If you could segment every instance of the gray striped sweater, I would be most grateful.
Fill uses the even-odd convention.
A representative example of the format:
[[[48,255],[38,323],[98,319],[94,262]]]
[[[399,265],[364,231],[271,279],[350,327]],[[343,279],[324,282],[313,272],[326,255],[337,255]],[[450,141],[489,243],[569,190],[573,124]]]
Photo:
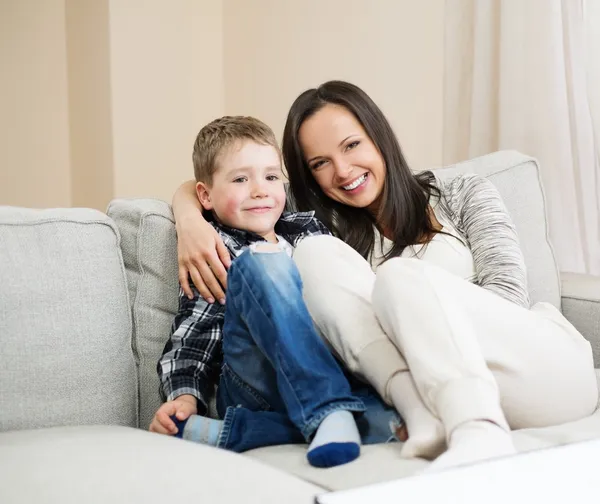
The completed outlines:
[[[527,274],[523,255],[521,251],[515,227],[497,190],[489,180],[478,175],[469,174],[458,176],[448,180],[436,179],[442,194],[441,209],[465,240],[472,252],[478,285],[493,292],[518,305],[529,309],[530,301],[527,286]]]

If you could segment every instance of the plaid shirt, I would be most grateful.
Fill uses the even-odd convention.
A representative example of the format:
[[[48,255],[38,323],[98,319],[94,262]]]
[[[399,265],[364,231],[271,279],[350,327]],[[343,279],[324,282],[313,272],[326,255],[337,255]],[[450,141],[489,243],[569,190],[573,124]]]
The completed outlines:
[[[163,399],[172,400],[183,394],[191,394],[197,398],[199,414],[206,414],[208,401],[212,395],[219,378],[222,361],[222,336],[224,321],[225,307],[219,303],[208,304],[199,294],[191,282],[194,297],[190,301],[180,288],[179,301],[179,310],[173,322],[170,339],[167,343],[157,366]],[[312,235],[331,234],[327,228],[314,217],[314,212],[284,212],[275,226],[275,232],[294,247],[304,238]],[[233,259],[241,254],[252,243],[265,240],[254,233],[226,227],[213,220],[211,224],[216,228]]]

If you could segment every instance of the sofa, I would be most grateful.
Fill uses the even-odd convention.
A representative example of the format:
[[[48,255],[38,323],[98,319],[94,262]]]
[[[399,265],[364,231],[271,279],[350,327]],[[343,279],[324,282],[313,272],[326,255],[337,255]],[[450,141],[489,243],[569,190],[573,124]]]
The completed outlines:
[[[104,213],[90,209],[30,209],[0,206],[0,502],[173,502],[192,497],[204,502],[310,503],[320,493],[405,477],[426,468],[428,461],[400,459],[398,442],[364,447],[358,461],[331,469],[310,468],[305,458],[306,447],[299,445],[269,447],[235,454],[146,431],[160,400],[156,364],[169,333],[178,302],[176,235],[171,207],[164,201],[149,199],[115,199]],[[538,165],[534,159],[514,151],[503,151],[435,170],[442,178],[469,171],[489,178],[499,190],[516,225],[528,269],[531,302],[547,301],[562,309],[565,315],[592,344],[596,366],[600,365],[600,278],[584,274],[559,274],[548,235],[545,206]],[[520,452],[600,437],[600,412],[585,419],[549,428],[514,431],[514,441]]]

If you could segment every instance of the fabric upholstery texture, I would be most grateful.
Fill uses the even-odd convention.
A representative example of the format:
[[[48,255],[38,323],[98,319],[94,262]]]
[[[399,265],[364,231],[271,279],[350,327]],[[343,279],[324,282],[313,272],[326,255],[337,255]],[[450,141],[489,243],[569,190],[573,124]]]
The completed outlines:
[[[60,425],[101,424],[137,425],[136,371],[131,348],[131,322],[126,281],[116,228],[109,218],[100,212],[86,209],[40,210],[0,207],[0,355],[0,430],[21,429]]]
[[[400,446],[395,443],[361,446],[361,456],[351,464],[332,468],[324,471],[309,466],[305,461],[306,446],[300,445],[266,447],[246,452],[247,455],[333,491],[359,487],[392,480],[412,475],[427,467],[429,463],[421,459],[403,459],[399,457]],[[524,452],[593,439],[600,437],[600,410],[596,410],[594,414],[581,420],[547,428],[523,429],[511,432],[515,446],[520,453]],[[600,371],[597,371],[597,376],[600,386]]]
[[[174,316],[178,308],[178,293],[179,289],[175,225],[170,207],[167,203],[159,200],[140,199],[136,200],[114,200],[107,209],[108,216],[112,218],[119,229],[122,237],[123,257],[127,274],[133,318],[133,347],[136,352],[138,363],[140,418],[140,428],[147,429],[155,412],[161,404],[156,366],[169,335]]]
[[[229,452],[131,428],[107,426],[44,429],[0,434],[0,502],[14,504],[44,503],[81,504],[127,503],[132,504],[165,503],[209,503],[213,504],[242,502],[246,504],[313,504],[315,495],[323,493],[323,489],[258,461]]]
[[[459,173],[475,173],[487,177],[499,191],[516,227],[528,274],[528,285],[532,304],[541,301],[549,302],[560,309],[560,284],[557,266],[548,234],[545,199],[537,162],[532,158],[515,151],[501,151],[436,170],[436,174],[443,178],[449,178]]]
[[[594,362],[596,368],[600,367],[600,277],[585,274],[567,273],[561,273],[562,287],[562,310],[564,315],[591,344],[594,356]]]

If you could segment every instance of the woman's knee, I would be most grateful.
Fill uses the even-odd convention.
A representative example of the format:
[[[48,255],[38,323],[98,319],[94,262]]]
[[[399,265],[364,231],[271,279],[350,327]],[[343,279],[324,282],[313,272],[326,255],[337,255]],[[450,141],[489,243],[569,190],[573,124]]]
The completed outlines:
[[[401,275],[422,275],[424,270],[424,264],[422,260],[411,258],[406,258],[396,257],[386,261],[377,269],[377,276],[390,277]]]
[[[300,270],[309,269],[318,261],[331,256],[335,256],[340,244],[344,244],[338,239],[329,235],[318,235],[305,238],[296,246],[294,253],[294,260]]]
[[[325,281],[332,278],[336,282],[342,278],[351,277],[360,283],[361,279],[366,279],[371,283],[374,277],[370,264],[354,249],[338,238],[328,235],[320,235],[306,238],[297,246],[293,256],[304,281],[313,278],[320,281]]]
[[[425,279],[424,266],[420,260],[416,259],[393,258],[388,260],[378,268],[375,282],[373,296],[382,296],[388,299],[392,291],[397,295],[404,293],[408,296],[412,297],[417,283]]]

